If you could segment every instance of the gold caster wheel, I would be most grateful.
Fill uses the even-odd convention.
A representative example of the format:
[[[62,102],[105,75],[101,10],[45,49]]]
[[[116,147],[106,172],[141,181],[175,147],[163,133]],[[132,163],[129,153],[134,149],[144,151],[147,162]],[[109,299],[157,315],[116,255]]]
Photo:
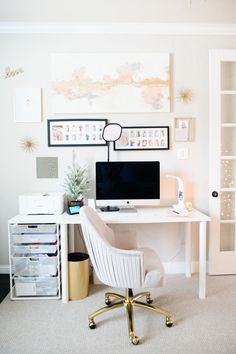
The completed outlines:
[[[147,304],[152,304],[153,300],[150,296],[147,296],[146,299]]]
[[[166,317],[166,326],[168,327],[172,327],[173,325],[173,321],[170,317]]]
[[[105,304],[109,306],[111,303],[111,302],[109,297],[105,297]]]
[[[96,325],[93,319],[90,319],[89,322],[89,328],[91,329],[95,329],[96,327]]]
[[[131,337],[130,338],[133,345],[138,345],[139,343],[139,338],[133,334],[129,336]]]

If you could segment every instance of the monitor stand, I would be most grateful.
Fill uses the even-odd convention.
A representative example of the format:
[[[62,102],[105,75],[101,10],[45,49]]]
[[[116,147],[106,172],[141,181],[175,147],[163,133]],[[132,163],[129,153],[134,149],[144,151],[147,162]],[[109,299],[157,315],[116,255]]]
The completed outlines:
[[[100,210],[103,212],[110,212],[119,211],[120,209],[116,206],[112,207],[114,206],[109,206],[109,205],[105,207],[100,207]]]
[[[120,208],[120,212],[123,213],[137,213],[137,209],[133,206],[129,205],[125,206],[121,206]]]

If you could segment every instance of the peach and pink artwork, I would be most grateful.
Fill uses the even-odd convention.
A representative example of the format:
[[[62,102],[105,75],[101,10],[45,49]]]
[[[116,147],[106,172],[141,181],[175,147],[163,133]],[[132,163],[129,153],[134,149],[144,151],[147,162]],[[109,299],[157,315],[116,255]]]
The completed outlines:
[[[114,54],[108,53],[96,53],[69,54],[52,54],[52,109],[54,113],[93,113],[126,112],[170,112],[170,81],[169,74],[170,68],[169,53],[118,53]]]

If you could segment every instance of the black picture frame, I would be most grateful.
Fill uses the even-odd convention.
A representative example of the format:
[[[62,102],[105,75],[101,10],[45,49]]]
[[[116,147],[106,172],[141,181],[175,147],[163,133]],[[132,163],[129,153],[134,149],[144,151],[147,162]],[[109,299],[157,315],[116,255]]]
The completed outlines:
[[[50,147],[61,147],[84,146],[106,146],[107,142],[103,139],[102,135],[104,127],[107,125],[108,121],[107,119],[69,119],[48,119],[47,123],[48,145]]]
[[[122,127],[122,133],[120,139],[114,142],[114,150],[169,150],[169,126],[128,126],[126,127]]]

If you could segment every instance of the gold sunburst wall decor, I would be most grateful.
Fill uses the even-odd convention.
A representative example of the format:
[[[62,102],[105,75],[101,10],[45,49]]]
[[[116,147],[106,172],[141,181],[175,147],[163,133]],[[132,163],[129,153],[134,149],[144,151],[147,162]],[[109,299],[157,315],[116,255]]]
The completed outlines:
[[[193,93],[191,89],[182,89],[178,90],[176,97],[176,100],[183,103],[187,104],[192,101],[193,95]]]
[[[37,145],[36,141],[33,138],[29,137],[24,137],[20,139],[20,145],[21,149],[25,152],[32,152],[36,149]]]

